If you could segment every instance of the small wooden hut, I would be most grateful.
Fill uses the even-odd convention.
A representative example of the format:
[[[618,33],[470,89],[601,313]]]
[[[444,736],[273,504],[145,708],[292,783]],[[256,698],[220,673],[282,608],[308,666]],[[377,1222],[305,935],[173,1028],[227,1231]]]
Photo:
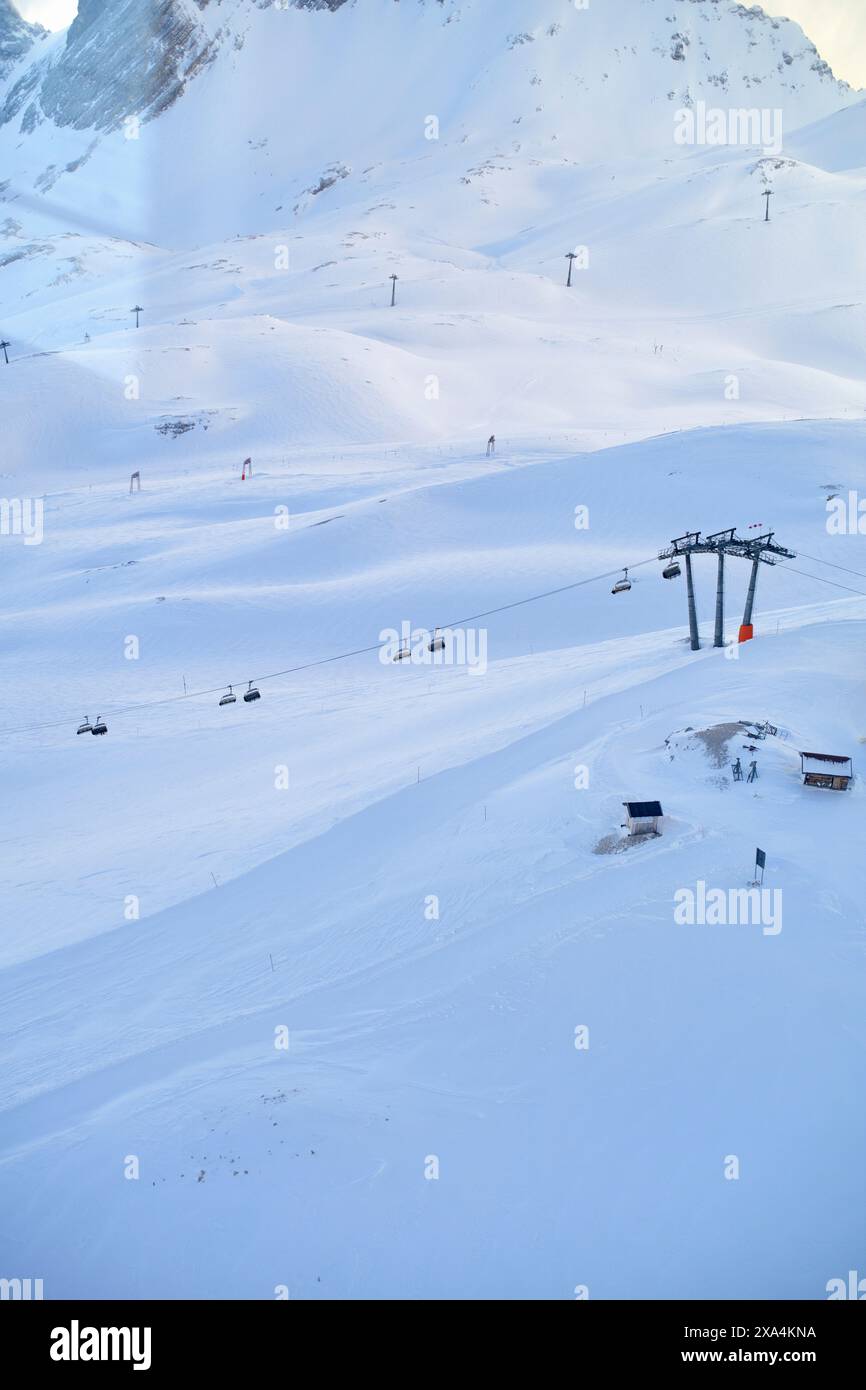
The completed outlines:
[[[651,835],[659,835],[658,825],[663,816],[663,811],[659,801],[647,801],[643,802],[627,802],[623,803],[626,810],[626,827],[630,836]]]
[[[801,752],[801,770],[805,785],[824,789],[845,790],[849,789],[853,778],[853,765],[850,757],[810,752]]]

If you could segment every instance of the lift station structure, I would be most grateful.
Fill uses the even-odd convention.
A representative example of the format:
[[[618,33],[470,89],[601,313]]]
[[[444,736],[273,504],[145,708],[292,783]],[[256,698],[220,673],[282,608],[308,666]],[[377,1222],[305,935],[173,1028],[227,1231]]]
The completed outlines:
[[[669,547],[659,552],[659,560],[685,559],[690,641],[691,650],[700,650],[700,645],[693,576],[692,557],[699,554],[713,554],[717,556],[718,568],[714,636],[714,647],[724,647],[725,558],[729,556],[748,559],[752,565],[743,620],[739,630],[739,642],[749,641],[754,636],[752,618],[759,568],[762,563],[773,565],[780,559],[793,559],[797,556],[786,548],[775,543],[773,531],[754,538],[744,539],[736,536],[736,527],[702,537],[700,532],[688,533],[673,540]]]

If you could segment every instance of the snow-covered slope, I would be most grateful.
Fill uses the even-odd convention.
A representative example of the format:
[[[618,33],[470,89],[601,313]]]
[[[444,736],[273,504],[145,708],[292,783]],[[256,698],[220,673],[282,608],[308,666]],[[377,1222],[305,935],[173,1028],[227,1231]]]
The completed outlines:
[[[864,1082],[863,868],[854,837],[863,796],[866,539],[828,531],[827,498],[856,501],[866,487],[863,383],[866,174],[856,153],[862,102],[833,79],[798,27],[737,5],[625,0],[578,11],[564,0],[271,5],[82,3],[75,27],[19,52],[1,90],[0,299],[11,364],[0,363],[4,582],[0,604],[3,931],[0,935],[0,1274],[44,1277],[46,1296],[395,1297],[736,1297],[815,1298],[862,1258],[859,1181],[866,1141],[855,1097]],[[674,535],[771,529],[798,557],[760,573],[754,643],[734,645],[749,569],[729,561],[726,648],[711,648],[715,565],[696,561],[704,649],[689,651],[682,580],[662,580],[656,554]],[[674,115],[698,102],[784,110],[785,150],[677,145]],[[678,925],[673,911],[681,889],[746,885],[760,844],[782,927]],[[382,632],[403,626],[463,633],[477,661],[418,666],[379,659]],[[852,755],[858,780],[844,796],[801,786],[798,748]],[[661,799],[663,837],[622,850],[623,800]],[[262,700],[219,707],[220,693],[256,680]],[[733,782],[733,758],[759,765],[756,783]],[[754,741],[750,721],[770,719],[778,734]],[[103,713],[108,737],[74,734]],[[567,289],[565,252],[586,247]],[[634,588],[609,592],[626,565]]]
[[[403,668],[366,657],[261,683],[261,703],[220,710],[216,696],[115,715],[119,707],[261,675],[376,642],[383,627],[446,621],[648,557],[671,532],[769,517],[787,543],[829,564],[864,571],[863,538],[829,539],[822,484],[863,488],[862,426],[713,431],[546,463],[507,454],[496,471],[463,456],[288,456],[285,470],[240,481],[149,475],[141,498],[102,488],[49,499],[46,544],[31,548],[4,631],[5,779],[9,797],[2,1023],[13,1050],[3,1076],[4,1259],[25,1251],[51,1294],[269,1297],[282,1284],[296,1297],[568,1296],[581,1283],[595,1296],[822,1296],[826,1281],[852,1264],[862,1235],[855,1211],[863,1132],[850,1101],[863,1081],[862,866],[852,847],[863,787],[841,797],[802,788],[795,750],[812,746],[859,756],[865,736],[862,670],[866,599],[832,587],[865,583],[806,558],[763,575],[757,641],[740,651],[689,653],[682,630],[684,592],[643,565],[626,600],[609,595],[610,579],[486,620],[488,670]],[[693,884],[744,886],[758,843],[769,852],[768,885],[782,891],[783,928],[677,926],[673,894]],[[662,840],[619,855],[604,852],[620,835],[622,800],[658,795],[667,813]],[[758,746],[759,782],[734,785],[726,757],[750,758],[738,721],[770,717],[781,733]],[[99,698],[110,736],[76,738],[72,729]],[[732,727],[722,758],[685,731]],[[699,572],[702,618],[712,615],[712,567]],[[742,603],[745,571],[729,575],[731,619]],[[591,530],[573,530],[575,498],[590,506]],[[291,505],[293,528],[274,532],[274,507]],[[743,1166],[738,1184],[722,1175],[730,1154]],[[123,659],[130,634],[139,637],[139,660]],[[27,731],[69,709],[70,723]],[[589,1052],[574,1047],[580,1026],[589,1027]]]
[[[6,83],[16,115],[0,127],[5,217],[0,218],[4,327],[17,355],[59,349],[106,386],[108,412],[122,408],[107,363],[141,377],[141,399],[126,406],[147,430],[171,413],[178,393],[184,410],[238,421],[230,449],[267,448],[269,439],[371,441],[384,417],[392,439],[460,438],[495,424],[503,432],[570,427],[581,442],[608,442],[711,422],[861,413],[866,185],[848,155],[862,104],[829,74],[797,26],[734,6],[654,0],[576,8],[558,0],[516,5],[395,3],[384,0],[324,10],[173,2],[154,13],[131,1],[120,6],[84,5],[69,34],[51,38],[49,55],[23,62]],[[676,141],[677,115],[700,104],[759,105],[787,141],[802,126],[806,161],[756,148],[681,145]],[[240,409],[225,383],[261,372],[262,333],[272,338],[265,374],[280,374],[284,394],[264,383],[269,413]],[[110,120],[94,112],[85,60],[107,101],[101,70],[133,75]],[[178,86],[172,66],[165,90],[152,85],[182,50],[198,74]],[[146,306],[134,363],[128,357],[129,307]],[[841,171],[812,146],[826,121],[829,144],[845,152]],[[180,354],[187,358],[182,393],[166,388]],[[565,255],[579,251],[573,290],[565,292]],[[169,40],[184,13],[191,48]],[[773,226],[762,223],[765,188],[773,191]],[[389,312],[390,275],[399,275],[397,308]],[[132,56],[145,66],[151,85],[144,95]],[[210,364],[202,378],[197,348]]]
[[[435,235],[456,220],[464,232],[496,221],[486,209],[506,201],[525,218],[536,204],[546,176],[559,172],[566,182],[573,167],[621,158],[684,154],[673,140],[675,110],[698,103],[780,110],[786,132],[833,112],[855,98],[832,74],[797,25],[716,0],[617,0],[578,11],[569,0],[400,0],[367,0],[338,7],[283,7],[243,0],[231,5],[188,0],[85,0],[71,29],[9,78],[0,111],[0,149],[10,196],[53,193],[66,207],[111,212],[134,238],[193,245],[233,233],[281,228],[298,209],[370,204],[386,193]],[[542,187],[527,200],[521,183]],[[427,196],[417,205],[417,187],[423,183]]]
[[[833,173],[860,170],[866,165],[866,101],[861,100],[855,104],[821,119],[795,132],[788,143],[788,152],[797,159]]]

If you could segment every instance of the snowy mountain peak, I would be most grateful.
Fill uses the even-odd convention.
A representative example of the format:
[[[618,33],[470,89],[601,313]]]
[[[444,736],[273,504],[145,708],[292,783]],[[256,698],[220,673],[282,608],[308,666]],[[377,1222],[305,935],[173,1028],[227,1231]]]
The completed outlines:
[[[0,83],[4,79],[14,66],[22,59],[37,40],[46,37],[46,32],[41,26],[28,23],[20,15],[9,0],[0,0]]]
[[[88,0],[81,0],[79,11],[64,39],[55,44],[49,57],[36,60],[11,86],[0,110],[0,126],[17,120],[26,134],[47,118],[60,127],[106,131],[116,128],[126,116],[134,115],[143,120],[151,119],[175,102],[191,79],[212,59],[213,51],[210,39],[185,0]]]
[[[374,55],[365,55],[372,34],[378,46],[394,49],[385,98],[396,81],[435,70],[438,58],[448,56],[448,66],[436,74],[444,94],[471,56],[476,78],[501,67],[508,54],[521,53],[532,84],[548,87],[543,96],[572,105],[588,89],[606,106],[619,98],[625,78],[636,112],[648,87],[654,99],[690,101],[703,91],[777,101],[784,95],[792,108],[788,125],[805,124],[843,103],[847,91],[796,24],[768,16],[760,7],[722,6],[714,0],[650,0],[639,7],[631,0],[614,0],[579,12],[563,0],[504,0],[493,9],[482,0],[415,0],[415,4],[376,0],[360,7],[345,0],[290,0],[278,9],[270,0],[244,0],[229,9],[219,0],[81,0],[78,15],[48,61],[20,75],[0,108],[0,125],[19,119],[27,132],[47,116],[58,125],[107,132],[133,113],[145,121],[167,110],[221,51],[229,64],[262,34],[281,51],[289,72],[296,55],[312,40],[326,53],[312,55],[315,62],[336,55],[335,72],[346,63],[341,53],[351,45],[353,66],[359,53],[369,71],[377,67]],[[0,62],[5,47],[17,62],[40,30],[21,21],[7,0],[0,7]],[[344,12],[338,25],[315,29],[319,11]]]

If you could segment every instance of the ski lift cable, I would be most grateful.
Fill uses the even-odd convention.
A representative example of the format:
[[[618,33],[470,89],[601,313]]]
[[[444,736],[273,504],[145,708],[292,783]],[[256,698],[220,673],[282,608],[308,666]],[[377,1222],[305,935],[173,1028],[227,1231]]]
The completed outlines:
[[[458,627],[481,618],[495,615],[523,605],[556,595],[595,582],[607,579],[619,574],[621,570],[617,569],[579,581],[492,609],[485,612],[462,618],[445,625],[449,627]],[[658,557],[654,556],[627,567],[631,569],[658,562]]]
[[[453,621],[440,627],[458,627],[481,618],[492,616],[610,578],[621,573],[619,569],[593,576]],[[187,692],[182,695],[164,697],[106,710],[107,716],[114,717],[218,694],[223,695],[227,688],[227,682],[215,687]],[[257,684],[382,650],[382,643],[378,642],[366,647],[343,652],[254,678]],[[0,737],[23,733],[36,732],[68,725],[71,720],[67,718],[16,728],[0,729]],[[657,555],[628,566],[633,569],[657,562]],[[243,685],[244,681],[233,681],[233,685]]]
[[[492,616],[572,590],[619,574],[619,569],[574,582],[488,610],[454,620],[444,626],[448,628],[455,628],[480,619]],[[362,655],[380,651],[383,643],[378,642],[367,647],[333,655],[255,678],[257,684]],[[220,687],[212,690],[192,692],[184,696],[170,697],[166,700],[152,703],[169,703],[217,693],[226,687]],[[112,711],[116,715],[147,707],[151,702]],[[657,562],[657,557],[653,556],[630,567],[635,568]]]
[[[456,627],[552,597],[620,574],[620,568],[593,576],[453,621],[445,626]],[[218,686],[106,710],[108,716],[115,717],[223,693],[227,687],[225,682]],[[257,684],[382,650],[382,642],[365,647],[339,653],[255,678]],[[0,729],[0,737],[65,727],[72,721],[68,718],[15,728]],[[795,568],[786,563],[780,567],[807,578],[832,586],[861,597],[866,597],[866,592]],[[656,563],[659,557],[653,556],[628,566],[633,569]],[[243,685],[243,681],[232,683]]]
[[[866,573],[862,572],[815,557],[808,555],[801,551],[798,551],[798,556],[817,563],[866,579]]]
[[[866,597],[866,591],[854,589],[850,586],[842,584],[837,581],[807,573],[792,566],[787,563],[780,567],[786,570],[822,583],[830,585],[862,597]]]

